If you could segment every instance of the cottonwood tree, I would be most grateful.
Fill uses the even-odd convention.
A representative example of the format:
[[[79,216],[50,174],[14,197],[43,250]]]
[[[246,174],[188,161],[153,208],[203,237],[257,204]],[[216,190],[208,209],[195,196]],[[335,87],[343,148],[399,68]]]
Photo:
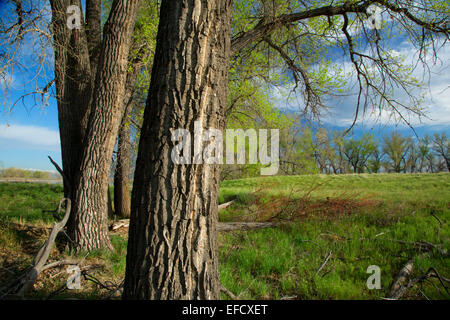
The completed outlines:
[[[336,168],[335,173],[341,173],[339,174],[347,173],[348,169],[347,171],[348,166],[345,161],[344,148],[345,141],[344,132],[334,131],[332,134],[332,138],[334,146],[335,152],[335,157],[336,161],[335,168]]]
[[[419,169],[418,167],[419,172],[423,172],[423,170],[432,172],[432,166],[430,169],[427,165],[428,160],[429,161],[430,157],[433,158],[433,157],[430,146],[430,136],[426,134],[423,138],[419,139],[418,145],[419,159]]]
[[[125,121],[120,121],[128,115],[137,76],[149,58],[151,51],[151,25],[157,24],[150,11],[156,12],[157,3],[151,0],[133,1],[86,1],[86,8],[82,8],[80,0],[15,0],[6,2],[16,13],[13,18],[0,20],[0,34],[6,45],[1,57],[5,64],[1,71],[11,71],[21,65],[19,50],[38,40],[39,56],[51,57],[53,52],[52,67],[44,66],[41,60],[34,78],[43,78],[41,70],[53,70],[54,79],[30,94],[46,96],[55,88],[60,130],[65,194],[72,199],[73,210],[68,225],[69,245],[74,249],[112,248],[107,233],[107,191],[111,158],[119,127],[121,147],[127,135]],[[116,179],[118,186],[116,193],[123,190],[127,167],[120,165]],[[135,19],[140,2],[140,17],[135,29]],[[129,203],[116,206],[120,209],[129,207]],[[123,155],[128,148],[123,147],[118,154]],[[121,193],[128,194],[128,189]],[[117,201],[123,198],[118,196]]]
[[[387,156],[389,169],[395,171],[393,172],[399,173],[403,171],[406,166],[406,159],[408,148],[407,139],[397,132],[392,132],[390,136],[383,137],[384,144],[383,145],[383,153]]]
[[[81,8],[81,1],[50,0],[52,11],[52,27],[55,57],[55,80],[57,96],[63,166],[65,178],[65,192],[69,192],[72,199],[72,212],[68,225],[68,235],[71,239],[70,244],[77,249],[112,248],[108,235],[106,198],[108,186],[109,169],[116,137],[122,117],[124,106],[125,85],[127,81],[130,44],[139,2],[135,0],[128,1],[120,0],[113,1],[110,12],[102,31],[101,24],[101,1],[86,0],[86,23],[77,28],[70,30],[67,23],[68,18],[67,9],[69,5],[75,5]]]
[[[227,100],[227,105],[225,109],[226,129],[254,129],[258,132],[258,129],[276,128],[282,131],[288,130],[293,124],[293,119],[288,115],[280,113],[280,110],[274,107],[275,102],[270,97],[268,91],[269,85],[260,81],[252,75],[259,70],[263,69],[263,66],[257,65],[255,61],[262,57],[253,57],[255,58],[242,61],[236,66],[231,65],[229,72],[229,78]],[[259,175],[262,163],[251,163],[239,164],[229,164],[222,169],[221,174],[221,179],[229,178],[241,178]],[[246,155],[249,149],[249,144],[245,144]],[[227,146],[228,142],[224,136],[224,145]]]
[[[141,135],[132,196],[132,208],[129,235],[124,297],[130,299],[216,299],[219,293],[216,226],[217,222],[217,201],[220,176],[218,164],[194,164],[176,165],[171,159],[171,153],[174,143],[171,139],[171,131],[177,128],[185,128],[194,133],[194,121],[199,120],[204,128],[216,128],[220,130],[225,127],[224,110],[226,106],[230,49],[232,1],[228,0],[213,1],[163,1],[161,5],[157,43],[146,110]]]
[[[318,173],[318,169],[314,158],[315,144],[314,145],[312,130],[307,126],[303,126],[300,128],[292,126],[281,131],[280,138],[280,174],[292,175],[301,174],[311,174]]]
[[[331,145],[328,132],[325,128],[320,128],[315,135],[315,149],[314,156],[317,164],[321,173],[330,173],[330,161],[334,156],[334,150]]]
[[[353,173],[363,173],[365,168],[367,167],[367,162],[374,152],[378,149],[378,145],[371,134],[365,134],[359,139],[350,138],[346,142],[345,140],[343,152],[353,169]]]
[[[419,57],[424,58],[422,49],[434,43],[436,35],[441,34],[447,40],[448,32],[446,9],[442,6],[426,7],[427,1],[269,1],[253,2],[245,26],[231,33],[232,2],[228,0],[178,2],[162,0],[156,50],[149,92],[141,134],[132,195],[132,204],[124,294],[125,299],[219,299],[219,280],[217,260],[217,199],[219,183],[219,169],[217,164],[190,164],[176,165],[169,159],[175,143],[171,138],[172,129],[183,128],[193,132],[195,121],[200,121],[203,128],[223,129],[226,100],[227,76],[230,58],[263,44],[279,54],[302,86],[307,108],[320,105],[320,92],[328,93],[321,84],[332,80],[319,76],[320,72],[307,72],[307,66],[311,67],[313,59],[303,63],[301,59],[317,55],[317,51],[301,51],[329,39],[341,44],[356,72],[360,90],[357,107],[373,101],[380,108],[386,108],[403,117],[402,110],[420,114],[417,104],[407,105],[393,99],[390,93],[398,83],[407,91],[416,84],[408,81],[408,75],[399,62],[386,49],[380,38],[387,36],[381,30],[372,32],[364,29],[356,35],[350,30],[351,22],[365,19],[370,4],[378,4],[386,14],[396,21],[395,29],[403,28],[422,52]],[[372,40],[365,43],[369,50],[359,50],[360,41],[355,41],[358,36]],[[277,43],[275,35],[293,35],[284,43]],[[294,46],[298,39],[304,46]]]
[[[89,250],[99,248],[112,248],[107,231],[107,191],[111,158],[119,127],[121,142],[126,138],[126,127],[121,119],[127,115],[136,79],[152,48],[143,38],[148,38],[148,25],[145,21],[137,24],[135,30],[135,20],[140,2],[143,15],[149,18],[148,8],[155,9],[157,4],[150,0],[136,1],[105,1],[106,6],[102,6],[102,1],[87,0],[85,11],[81,5],[81,1],[72,0],[28,1],[12,1],[16,8],[18,21],[4,31],[10,39],[14,35],[14,46],[20,44],[21,34],[37,29],[35,21],[46,22],[51,16],[51,25],[46,29],[40,26],[39,35],[45,34],[54,51],[54,79],[38,93],[44,92],[54,85],[56,90],[61,143],[65,194],[72,199],[72,212],[68,225],[69,246],[77,250]],[[49,16],[33,14],[38,2],[43,5],[37,7],[51,8]],[[117,181],[124,182],[126,174],[126,166],[120,166]],[[118,182],[117,192],[122,191],[122,184]],[[118,209],[129,207],[129,203],[123,206],[117,205]],[[14,61],[13,56],[9,55],[10,61]],[[128,189],[121,193],[127,195]],[[122,199],[119,195],[116,200]]]
[[[418,164],[420,156],[420,153],[417,146],[417,142],[411,137],[408,137],[407,140],[408,151],[407,154],[406,162],[404,170],[405,173],[408,169],[411,173],[418,171]]]
[[[368,168],[370,173],[377,173],[380,171],[383,159],[383,154],[380,150],[378,146],[377,148],[374,149],[368,161]]]

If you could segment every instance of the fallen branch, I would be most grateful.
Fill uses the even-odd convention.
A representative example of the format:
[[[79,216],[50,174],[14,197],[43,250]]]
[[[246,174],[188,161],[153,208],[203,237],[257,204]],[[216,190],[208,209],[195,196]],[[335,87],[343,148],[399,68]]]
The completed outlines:
[[[130,220],[128,219],[122,219],[118,221],[117,221],[112,224],[111,223],[110,229],[113,231],[117,230],[121,228],[128,228],[129,226]]]
[[[224,223],[220,221],[217,226],[218,232],[227,232],[241,230],[248,230],[272,227],[276,226],[278,224],[271,222],[228,222]],[[122,228],[128,228],[130,223],[129,219],[122,219],[111,224],[110,230],[115,231]]]
[[[46,265],[49,256],[57,235],[65,226],[69,217],[71,209],[71,203],[70,199],[64,198],[60,200],[58,207],[58,213],[60,213],[62,207],[62,203],[66,200],[66,211],[62,220],[54,225],[49,237],[40,249],[34,259],[31,268],[8,285],[0,289],[4,296],[10,296],[16,298],[23,299],[25,294],[33,285],[36,282],[39,275],[42,271],[55,266],[61,263],[61,261],[57,263],[53,263]]]
[[[102,288],[109,291],[113,294],[119,290],[123,287],[124,282],[122,281],[118,284],[108,281],[102,282],[94,276],[88,273],[87,270],[82,270],[81,274],[85,280],[93,282],[95,284],[101,288]]]
[[[66,175],[61,167],[49,156],[48,157],[50,161],[54,166],[58,172],[59,172],[63,179],[64,190],[65,192],[65,196],[70,199],[72,195],[71,182]]]
[[[233,300],[238,300],[238,297],[235,295],[221,284],[220,285],[220,291],[224,292],[227,295]]]
[[[81,262],[78,260],[67,259],[65,260],[61,260],[54,262],[50,263],[46,265],[42,268],[41,272],[51,268],[59,267],[65,265],[77,265]]]
[[[322,233],[321,232],[320,236],[327,236],[333,238],[335,240],[340,240],[338,241],[345,240],[350,240],[350,238],[345,237],[332,232],[326,231],[328,232]]]
[[[279,299],[281,300],[297,300],[298,298],[298,296],[284,296]]]
[[[247,230],[258,229],[277,226],[276,225],[278,224],[271,222],[231,222],[223,223],[219,222],[217,226],[217,231],[220,232],[225,232],[241,230]]]
[[[110,230],[115,231],[121,228],[128,228],[130,223],[129,219],[122,219],[120,220],[115,222],[110,226]],[[220,211],[225,209],[233,204],[235,200],[231,200],[231,201],[221,204],[218,206],[218,210]],[[236,229],[231,229],[228,231],[234,230]]]
[[[397,275],[392,284],[391,287],[389,294],[389,298],[392,299],[397,299],[403,295],[404,293],[405,287],[404,285],[409,278],[412,274],[414,269],[414,258],[408,261],[403,267]]]
[[[225,209],[233,204],[235,200],[231,200],[231,201],[221,204],[218,205],[218,210],[220,211]]]
[[[387,241],[394,242],[407,245],[410,245],[414,247],[418,247],[420,252],[424,251],[425,250],[429,251],[436,250],[442,255],[446,257],[450,256],[450,254],[445,250],[440,248],[439,245],[434,244],[423,240],[421,241],[409,241],[394,239],[382,239],[376,238],[379,236],[386,233],[381,233],[372,238],[361,238],[358,240],[363,241]],[[345,240],[351,240],[350,238],[346,238]],[[325,234],[320,234],[323,235],[327,235]]]
[[[448,294],[450,295],[449,289],[448,288],[445,284],[444,282],[449,282],[449,279],[447,279],[441,276],[435,268],[431,267],[430,267],[425,274],[411,280],[405,285],[400,286],[395,292],[393,292],[389,299],[392,300],[397,300],[404,296],[408,291],[410,289],[416,285],[416,284],[421,282],[433,276],[437,278],[447,293]]]
[[[319,273],[327,263],[332,255],[332,254],[331,250],[327,255],[324,261],[318,269],[317,268],[316,275],[319,274]]]
[[[401,240],[393,239],[383,239],[383,240],[395,242],[403,244],[406,244],[411,245],[415,247],[419,247],[420,250],[424,249],[428,249],[430,251],[434,249],[438,251],[441,255],[445,256],[449,256],[448,252],[440,248],[436,245],[432,243],[426,241],[422,241],[414,242]]]
[[[243,296],[245,292],[247,292],[250,287],[253,283],[255,281],[252,281],[249,286],[238,295],[237,296],[230,291],[226,288],[219,282],[220,286],[220,291],[225,293],[227,295],[233,300],[240,300],[242,296]]]

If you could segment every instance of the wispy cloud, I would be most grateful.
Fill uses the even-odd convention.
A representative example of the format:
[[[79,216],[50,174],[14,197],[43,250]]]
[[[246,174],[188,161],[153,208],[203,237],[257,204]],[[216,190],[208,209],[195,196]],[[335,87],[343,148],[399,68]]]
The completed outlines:
[[[53,150],[59,148],[60,143],[59,132],[45,127],[34,126],[30,125],[0,125],[0,146],[9,147],[13,146],[22,147],[29,147]]]
[[[431,59],[429,57],[429,71],[417,66],[412,75],[419,79],[423,80],[426,87],[426,95],[422,105],[426,117],[419,118],[413,115],[409,116],[404,114],[406,118],[412,125],[417,126],[427,125],[432,126],[450,126],[450,67],[448,63],[450,60],[450,46],[445,46],[439,51],[437,56],[439,60],[436,64],[431,63]],[[336,125],[349,126],[353,121],[356,104],[356,93],[352,90],[354,94],[350,96],[336,99],[330,103],[332,108],[331,113],[324,121]],[[398,117],[394,117],[392,112],[384,110],[370,110],[370,107],[367,113],[358,117],[358,121],[368,125],[397,123],[406,127],[406,124],[398,121]],[[417,59],[417,52],[411,45],[399,44],[399,48],[395,52],[406,58],[405,64],[413,65]],[[395,95],[397,99],[404,100],[405,94],[399,91]],[[356,79],[355,75],[352,75],[351,83],[355,83]],[[347,71],[347,62],[340,65]]]

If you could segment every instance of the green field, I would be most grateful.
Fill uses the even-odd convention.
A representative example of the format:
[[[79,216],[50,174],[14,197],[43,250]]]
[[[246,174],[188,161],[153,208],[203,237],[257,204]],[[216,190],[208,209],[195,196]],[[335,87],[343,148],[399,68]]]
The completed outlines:
[[[219,201],[235,200],[232,206],[220,213],[220,221],[269,221],[281,223],[278,227],[219,234],[220,279],[223,285],[241,299],[277,299],[289,297],[293,299],[380,299],[388,296],[389,288],[395,276],[408,260],[414,259],[414,273],[412,278],[422,276],[431,266],[437,270],[447,287],[450,276],[450,259],[441,251],[450,251],[450,173],[434,174],[383,174],[284,176],[223,181]],[[41,227],[50,226],[54,219],[51,213],[42,211],[55,209],[63,190],[60,185],[0,183],[0,284],[27,266],[41,243],[45,240],[46,232],[31,232],[20,226],[32,224]],[[84,263],[99,280],[120,283],[124,276],[126,248],[126,233],[113,233],[112,238],[116,252],[96,251],[83,256]],[[418,283],[407,292],[403,299],[450,299],[447,290],[435,276]],[[49,271],[42,275],[32,294],[36,298],[46,297],[65,283],[68,274],[62,269]],[[66,290],[50,297],[55,298],[74,297],[85,298],[104,298],[108,293],[91,282],[86,282],[80,291]],[[380,266],[381,274],[381,289],[370,290],[366,287],[367,268],[372,265]],[[57,260],[69,253],[55,250],[51,258]],[[436,245],[431,251],[417,244],[424,241]]]

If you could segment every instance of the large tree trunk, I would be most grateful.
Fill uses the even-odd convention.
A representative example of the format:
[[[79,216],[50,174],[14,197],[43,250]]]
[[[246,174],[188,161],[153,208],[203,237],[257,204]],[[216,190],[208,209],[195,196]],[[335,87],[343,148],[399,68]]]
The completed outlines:
[[[194,121],[200,121],[203,128],[215,128],[220,130],[224,128],[224,109],[227,103],[226,96],[230,48],[232,0],[204,0],[176,1],[164,0],[161,5],[157,44],[151,79],[150,90],[145,111],[134,180],[124,293],[124,299],[219,299],[219,283],[217,249],[217,200],[220,176],[218,164],[191,164],[175,165],[171,159],[171,152],[176,143],[171,140],[171,132],[179,127],[194,132]]]
[[[76,250],[88,250],[112,247],[108,236],[107,215],[107,193],[110,162],[124,106],[122,102],[127,72],[128,55],[131,35],[133,30],[139,0],[118,0],[113,2],[110,14],[104,29],[103,41],[101,37],[100,1],[87,1],[87,25],[89,36],[87,37],[84,25],[79,29],[68,30],[66,22],[67,18],[66,11],[69,4],[81,5],[80,0],[51,0],[55,55],[55,79],[57,90],[58,107],[63,166],[65,177],[65,194],[69,193],[72,200],[73,208],[67,228],[71,247]]]

